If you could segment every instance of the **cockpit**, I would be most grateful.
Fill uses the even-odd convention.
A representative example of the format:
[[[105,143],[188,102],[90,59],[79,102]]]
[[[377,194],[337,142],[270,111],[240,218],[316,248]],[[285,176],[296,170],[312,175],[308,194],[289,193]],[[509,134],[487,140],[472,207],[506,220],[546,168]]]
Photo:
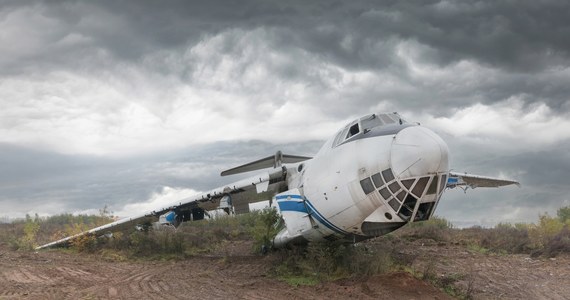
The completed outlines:
[[[372,114],[363,117],[350,123],[338,132],[332,144],[332,149],[347,142],[361,138],[366,134],[372,131],[383,134],[392,134],[402,129],[401,125],[407,125],[407,121],[403,120],[397,112],[392,113]]]

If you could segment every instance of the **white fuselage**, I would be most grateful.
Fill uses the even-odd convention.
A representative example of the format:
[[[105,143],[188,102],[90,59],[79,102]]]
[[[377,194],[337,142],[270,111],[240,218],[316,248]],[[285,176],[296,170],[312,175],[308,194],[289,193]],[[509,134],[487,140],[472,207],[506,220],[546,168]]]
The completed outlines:
[[[293,241],[314,241],[326,239],[344,239],[357,241],[385,234],[394,230],[409,222],[427,220],[432,214],[443,191],[449,170],[447,144],[437,135],[427,128],[402,122],[366,129],[363,118],[348,125],[359,124],[359,132],[346,138],[346,128],[324,144],[321,149],[313,159],[288,168],[289,191],[274,196],[287,227],[279,233],[274,242],[277,247]]]

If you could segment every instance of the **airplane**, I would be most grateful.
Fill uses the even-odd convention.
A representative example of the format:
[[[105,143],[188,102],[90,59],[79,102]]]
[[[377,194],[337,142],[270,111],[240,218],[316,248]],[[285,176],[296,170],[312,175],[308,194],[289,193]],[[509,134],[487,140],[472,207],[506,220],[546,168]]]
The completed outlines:
[[[271,156],[221,172],[221,176],[225,176],[262,170],[259,174],[179,201],[169,206],[117,221],[38,247],[40,249],[64,245],[76,237],[87,234],[99,234],[131,227],[144,220],[159,219],[158,223],[177,227],[181,222],[203,220],[211,210],[222,210],[229,214],[236,214],[249,212],[249,203],[259,201],[260,196],[270,198],[284,222],[284,228],[274,237],[272,247],[279,248],[292,244],[330,240],[339,240],[353,243],[387,234],[411,222],[426,221],[432,217],[445,190],[456,188],[500,187],[514,184],[521,185],[516,181],[449,171],[449,147],[435,132],[417,123],[406,122],[397,112],[367,115],[350,122],[329,139],[313,157],[284,154],[280,151]]]

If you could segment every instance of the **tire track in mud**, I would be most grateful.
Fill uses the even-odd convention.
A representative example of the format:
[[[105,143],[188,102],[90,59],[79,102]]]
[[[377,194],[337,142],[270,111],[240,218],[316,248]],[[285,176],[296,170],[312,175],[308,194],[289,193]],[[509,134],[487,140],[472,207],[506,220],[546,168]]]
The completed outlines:
[[[42,274],[38,274],[32,271],[33,267],[23,267],[21,268],[4,272],[3,273],[4,278],[9,281],[13,281],[19,283],[48,283],[52,281],[52,278],[49,277]]]
[[[179,278],[172,279],[171,273],[177,269],[176,264],[153,264],[147,265],[137,264],[126,266],[122,268],[116,266],[107,274],[106,279],[98,282],[94,285],[79,291],[71,296],[92,295],[103,298],[121,298],[168,299],[179,299],[176,295],[181,293],[181,289],[187,288],[187,285],[179,282]],[[178,282],[176,285],[172,282]]]
[[[23,298],[34,299],[61,299],[62,295],[59,289],[53,287],[61,277],[57,277],[50,273],[39,270],[36,266],[26,265],[21,265],[2,272],[2,278],[0,281],[0,299],[19,299]]]

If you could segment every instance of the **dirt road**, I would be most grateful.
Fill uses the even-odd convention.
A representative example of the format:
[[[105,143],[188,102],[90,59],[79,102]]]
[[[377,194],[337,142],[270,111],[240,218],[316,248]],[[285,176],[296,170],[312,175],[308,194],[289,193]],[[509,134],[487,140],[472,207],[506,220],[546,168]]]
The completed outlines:
[[[119,262],[102,260],[99,256],[61,251],[13,252],[0,244],[0,299],[236,299],[325,299],[451,299],[447,295],[424,281],[415,278],[408,273],[401,272],[367,278],[343,280],[312,286],[293,287],[268,275],[268,269],[278,257],[270,255],[266,256],[242,255],[248,252],[249,245],[231,245],[226,252],[219,255],[198,256],[182,261],[167,261]],[[483,254],[468,250],[462,246],[437,244],[432,241],[416,241],[402,248],[402,252],[414,256],[413,268],[418,272],[428,271],[442,278],[454,278],[453,284],[464,291],[470,287],[472,296],[476,299],[568,299],[570,295],[570,257],[534,260],[522,255],[506,255],[502,256]]]

